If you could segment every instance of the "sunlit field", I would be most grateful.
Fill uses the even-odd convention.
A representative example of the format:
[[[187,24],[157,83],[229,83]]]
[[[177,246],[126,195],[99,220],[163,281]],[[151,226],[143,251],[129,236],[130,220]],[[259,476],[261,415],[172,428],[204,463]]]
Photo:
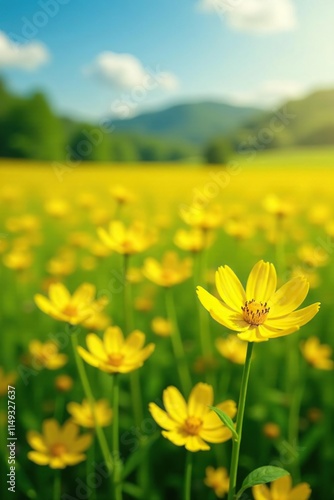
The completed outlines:
[[[191,499],[228,498],[232,445],[231,432],[215,414],[218,442],[206,439],[204,413],[211,411],[207,406],[226,402],[222,408],[236,423],[240,388],[248,341],[239,340],[238,330],[222,325],[195,293],[198,286],[227,303],[215,284],[215,273],[220,266],[230,266],[245,288],[252,267],[261,260],[273,263],[277,273],[277,288],[294,278],[296,283],[309,283],[309,290],[292,289],[291,298],[295,303],[292,310],[320,302],[320,310],[288,335],[254,343],[241,442],[237,484],[238,491],[245,477],[256,468],[268,465],[285,469],[291,474],[291,488],[307,482],[313,494],[304,497],[305,485],[293,494],[274,497],[266,490],[247,489],[239,498],[243,500],[321,500],[334,498],[333,474],[334,460],[333,334],[334,274],[334,190],[333,151],[275,154],[270,153],[234,160],[226,167],[179,165],[52,165],[1,161],[0,199],[1,307],[2,335],[0,357],[1,435],[2,445],[16,437],[16,498],[22,499],[133,499],[154,500],[190,498],[184,492],[192,460]],[[197,392],[203,400],[194,412],[184,410],[175,387],[187,400],[191,391],[198,383]],[[255,326],[265,322],[274,303],[270,295]],[[10,473],[10,448],[5,445],[1,465],[5,475]],[[250,317],[241,302],[237,308],[245,322]],[[7,414],[7,401],[15,401],[15,413]],[[9,483],[2,491],[6,498],[13,498]],[[208,385],[213,388],[213,401],[208,395]],[[124,347],[119,326],[128,342]]]

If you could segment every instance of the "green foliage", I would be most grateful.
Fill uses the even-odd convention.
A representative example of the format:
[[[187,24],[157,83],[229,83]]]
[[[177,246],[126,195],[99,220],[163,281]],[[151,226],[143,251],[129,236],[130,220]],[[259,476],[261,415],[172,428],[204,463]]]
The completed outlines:
[[[241,488],[236,496],[236,500],[238,500],[246,489],[250,488],[256,485],[268,483],[280,478],[290,473],[284,469],[274,466],[264,466],[259,468],[258,468],[253,471],[249,474],[247,476],[243,482]]]
[[[231,432],[233,436],[236,441],[240,438],[239,437],[235,429],[235,426],[231,418],[224,412],[218,408],[210,405],[210,409],[216,413],[220,419],[224,424]]]
[[[212,164],[226,164],[231,157],[233,153],[233,149],[232,144],[230,140],[225,138],[218,138],[208,144],[204,151],[204,157],[207,163]]]

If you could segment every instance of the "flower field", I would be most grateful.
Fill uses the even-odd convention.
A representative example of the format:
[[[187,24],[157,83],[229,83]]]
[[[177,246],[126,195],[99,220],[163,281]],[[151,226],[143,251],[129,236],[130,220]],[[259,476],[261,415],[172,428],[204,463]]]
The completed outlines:
[[[334,462],[333,330],[334,278],[334,174],[329,166],[298,165],[292,160],[268,169],[265,158],[253,164],[233,162],[225,168],[183,165],[123,166],[68,166],[2,162],[0,240],[2,297],[1,306],[2,335],[0,357],[1,437],[1,473],[6,479],[3,498],[13,498],[79,500],[165,499],[298,500],[334,498],[333,472]]]

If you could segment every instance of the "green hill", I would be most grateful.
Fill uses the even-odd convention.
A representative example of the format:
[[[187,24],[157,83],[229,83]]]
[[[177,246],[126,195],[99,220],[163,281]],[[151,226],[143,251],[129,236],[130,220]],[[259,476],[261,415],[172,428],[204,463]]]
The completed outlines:
[[[116,130],[146,135],[152,135],[169,139],[175,139],[194,144],[204,144],[214,136],[231,134],[246,122],[257,120],[265,113],[255,108],[239,107],[217,102],[202,102],[198,103],[180,104],[163,110],[142,114],[132,118],[120,120],[112,120]]]

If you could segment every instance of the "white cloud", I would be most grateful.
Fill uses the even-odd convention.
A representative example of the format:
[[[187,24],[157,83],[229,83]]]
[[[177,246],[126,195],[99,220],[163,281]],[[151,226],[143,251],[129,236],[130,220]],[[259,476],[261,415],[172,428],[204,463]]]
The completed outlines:
[[[178,86],[178,78],[170,72],[160,71],[159,67],[153,68],[147,68],[142,65],[141,61],[131,54],[120,54],[106,51],[99,54],[95,59],[91,65],[83,69],[85,75],[94,77],[114,88],[122,90],[130,90],[138,86],[143,86],[148,88],[154,84],[166,90],[175,90]]]
[[[299,83],[291,81],[283,81],[273,80],[264,82],[256,89],[243,92],[232,92],[227,95],[230,101],[238,105],[248,105],[261,106],[265,107],[278,105],[287,100],[300,98],[307,93],[307,90]]]
[[[297,24],[296,19],[295,7],[291,0],[200,0],[198,4],[199,10],[210,13],[215,13],[220,17],[226,20],[227,24],[232,28],[236,30],[253,34],[267,34],[293,30]]]
[[[13,42],[9,39],[5,33],[0,31],[0,67],[8,67],[17,68],[25,70],[34,70],[48,61],[50,57],[49,53],[45,45],[37,41],[20,44]]]

